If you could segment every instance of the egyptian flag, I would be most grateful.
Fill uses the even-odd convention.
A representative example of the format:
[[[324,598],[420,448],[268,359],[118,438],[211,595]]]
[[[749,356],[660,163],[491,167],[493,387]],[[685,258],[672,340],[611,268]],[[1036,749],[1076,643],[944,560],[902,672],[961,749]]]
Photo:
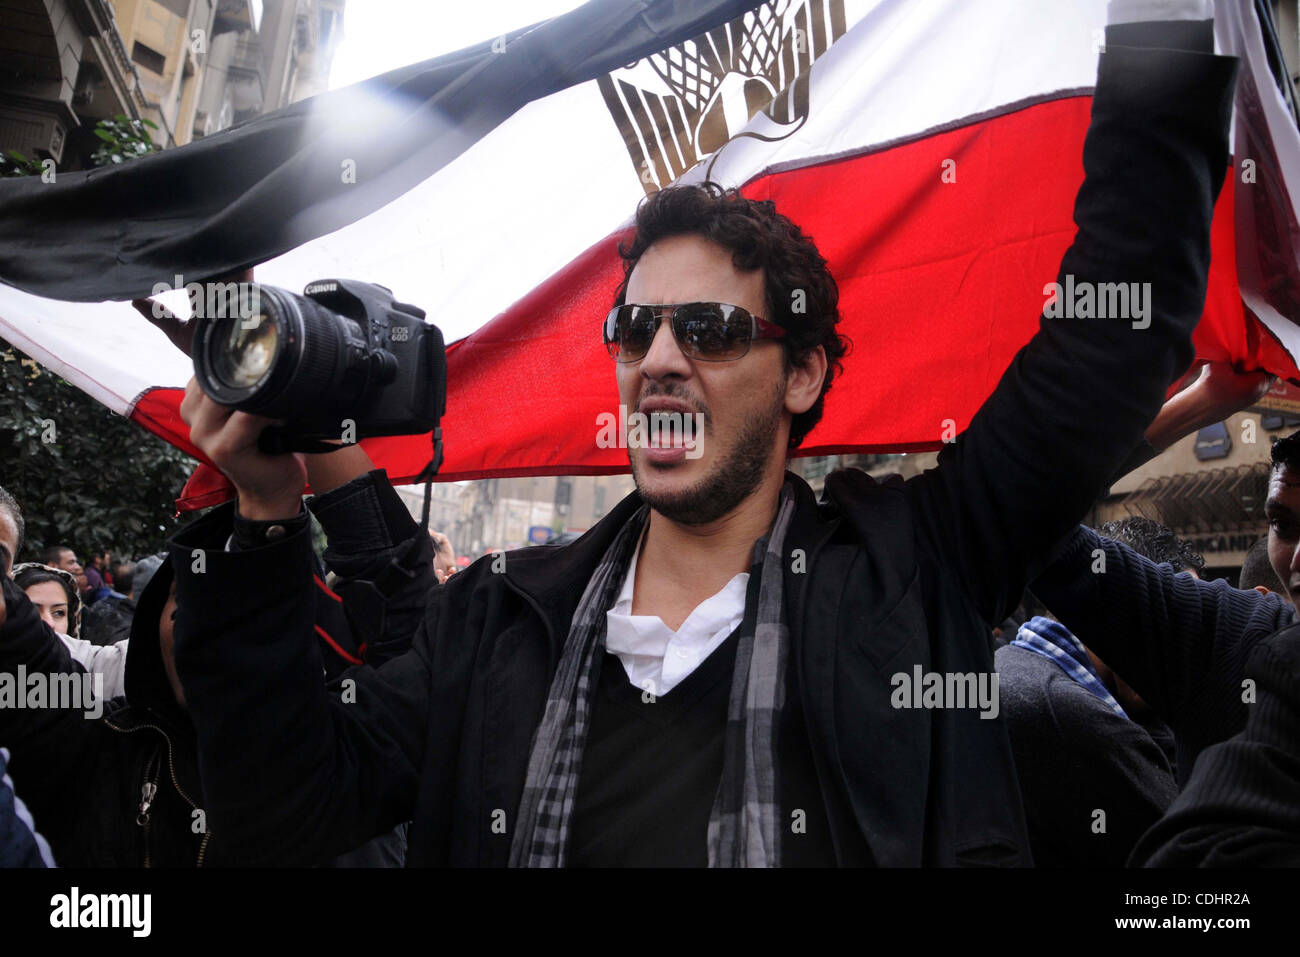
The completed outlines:
[[[177,410],[191,364],[124,301],[257,264],[256,280],[300,291],[312,279],[346,277],[379,283],[427,311],[449,340],[444,480],[516,475],[613,473],[627,470],[626,452],[598,446],[599,422],[618,409],[613,369],[599,331],[623,271],[616,250],[640,198],[673,183],[717,182],[769,200],[816,239],[840,285],[843,325],[855,347],[802,454],[937,449],[947,429],[964,427],[1035,329],[1061,257],[1076,231],[1071,219],[1106,13],[1105,0],[772,0],[594,0],[578,10],[495,40],[308,100],[193,144],[106,170],[0,182],[0,335],[115,410],[193,454]],[[1219,50],[1241,57],[1233,165],[1214,218],[1209,296],[1196,337],[1197,356],[1300,381],[1300,143],[1289,86],[1279,86],[1266,2],[1219,0],[1215,21]],[[430,457],[428,435],[365,440],[370,455],[397,482],[412,480]],[[184,491],[181,507],[201,507],[229,496],[218,474],[202,467]]]

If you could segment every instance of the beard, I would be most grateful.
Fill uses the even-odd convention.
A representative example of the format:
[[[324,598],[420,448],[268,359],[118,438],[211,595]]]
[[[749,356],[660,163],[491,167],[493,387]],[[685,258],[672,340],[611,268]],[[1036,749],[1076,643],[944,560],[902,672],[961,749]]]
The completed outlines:
[[[728,453],[715,464],[711,471],[693,485],[678,491],[659,493],[646,488],[642,480],[644,466],[639,468],[635,457],[630,457],[632,473],[642,500],[666,518],[683,525],[696,526],[714,522],[734,509],[758,488],[775,453],[774,440],[782,419],[786,383],[783,377],[767,406],[757,414],[746,418],[746,424],[737,435]],[[706,411],[706,422],[712,423]]]

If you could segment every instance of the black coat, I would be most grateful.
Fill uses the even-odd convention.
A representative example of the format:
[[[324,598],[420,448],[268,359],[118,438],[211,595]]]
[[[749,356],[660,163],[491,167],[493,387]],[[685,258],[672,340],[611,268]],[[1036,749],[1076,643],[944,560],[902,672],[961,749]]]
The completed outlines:
[[[999,673],[1002,708],[1007,720],[1035,865],[1047,867],[1122,867],[1139,836],[1163,814],[1178,792],[1169,761],[1147,729],[1131,719],[1117,714],[1109,705],[1071,677],[1058,663],[1026,648],[1008,644],[994,654]]]
[[[1243,670],[1248,656],[1261,641],[1295,621],[1295,609],[1282,595],[1237,589],[1224,580],[1204,581],[1176,572],[1170,564],[1153,562],[1124,545],[1081,525],[1061,546],[1054,560],[1032,584],[1033,593],[1090,649],[1109,665],[1172,729],[1176,745],[1178,783],[1185,787],[1198,757],[1207,746],[1226,740],[1244,727],[1249,709],[1242,699]],[[1104,557],[1105,574],[1093,573],[1097,553]]]
[[[1045,319],[965,432],[940,454],[938,467],[912,479],[878,482],[859,472],[837,472],[827,480],[824,506],[798,478],[785,586],[791,655],[838,860],[843,864],[928,865],[1029,863],[1028,846],[1005,725],[969,709],[895,709],[891,704],[894,674],[991,672],[990,628],[1016,605],[1031,567],[1080,519],[1135,444],[1192,356],[1190,335],[1204,304],[1212,209],[1227,169],[1226,131],[1236,61],[1202,54],[1111,46],[1102,57],[1075,216],[1080,232],[1061,265],[1061,282],[1152,282],[1150,326],[1136,329],[1130,320]],[[204,576],[179,571],[178,663],[199,735],[203,776],[212,822],[245,862],[318,861],[409,818],[411,864],[505,865],[532,740],[577,600],[619,526],[641,503],[634,492],[575,544],[508,552],[503,573],[489,556],[434,591],[411,652],[377,670],[354,670],[355,694],[348,702],[322,691],[311,653],[311,623],[300,599],[311,586],[310,547],[305,531],[250,553],[209,555]],[[202,529],[193,527],[173,539],[173,556],[188,555]]]
[[[133,622],[126,669],[126,695],[104,702],[102,718],[87,721],[81,709],[0,710],[0,737],[12,751],[11,773],[60,866],[151,867],[194,866],[209,862],[206,820],[199,812],[202,802],[193,727],[174,699],[162,662],[157,625],[172,582],[170,562],[164,562],[141,596]],[[67,656],[66,647],[41,621],[21,590],[4,580],[8,617],[0,636],[0,672],[15,674],[20,663],[32,672],[72,674],[83,670]]]
[[[1168,812],[1140,841],[1130,862],[1136,865],[1172,867],[1221,867],[1300,866],[1300,625],[1292,625],[1252,647],[1243,674],[1254,683],[1256,697],[1248,707],[1248,718],[1244,731],[1205,750],[1198,759],[1187,786],[1172,804]]]
[[[199,773],[196,735],[188,713],[178,705],[162,662],[158,627],[177,561],[192,570],[192,556],[188,553],[165,560],[142,594],[132,622],[123,696],[105,703],[102,718],[87,721],[80,709],[0,709],[0,744],[12,750],[10,773],[60,866],[184,867],[220,864],[224,858],[221,838],[209,825]],[[323,588],[314,559],[302,603],[312,623],[315,681],[323,688],[322,676],[340,671],[344,655],[379,664],[410,647],[410,617],[418,617],[427,588],[434,582],[428,536],[409,537],[394,551],[377,532],[364,537],[364,545],[341,534],[332,537],[326,560],[342,577],[336,594]],[[28,673],[81,674],[83,669],[69,657],[66,647],[41,620],[21,589],[4,578],[7,617],[0,634],[0,681],[23,665]],[[369,514],[374,476],[369,474],[311,502],[326,531],[356,528]],[[232,530],[233,507],[227,505],[206,516],[201,544],[206,549],[222,548]],[[397,551],[413,568],[386,588],[387,604],[368,581],[357,583],[353,576],[381,577]],[[416,525],[398,504],[404,523],[393,521],[397,534],[410,536]],[[377,844],[367,861],[384,860]],[[352,853],[364,841],[341,849]]]

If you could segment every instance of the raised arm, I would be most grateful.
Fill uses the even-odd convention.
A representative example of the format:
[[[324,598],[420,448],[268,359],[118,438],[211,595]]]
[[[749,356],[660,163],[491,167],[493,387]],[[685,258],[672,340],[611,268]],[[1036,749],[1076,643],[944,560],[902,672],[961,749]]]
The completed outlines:
[[[317,863],[352,849],[411,817],[426,736],[439,615],[434,610],[416,635],[412,650],[380,668],[350,668],[329,692],[324,685],[313,607],[313,561],[308,526],[255,549],[230,553],[212,545],[222,530],[207,527],[211,515],[179,533],[169,545],[177,570],[177,664],[198,736],[201,770],[209,822],[226,855],[242,864]]]
[[[191,380],[181,410],[195,444],[230,478],[238,494],[237,511],[253,538],[226,552],[229,516],[216,512],[187,527],[169,543],[177,571],[176,662],[197,732],[208,820],[224,854],[244,863],[321,862],[354,848],[410,818],[430,722],[428,710],[440,682],[461,674],[457,662],[442,659],[444,649],[458,655],[462,643],[445,641],[442,622],[460,619],[431,609],[408,652],[377,670],[362,666],[345,673],[332,694],[324,685],[316,625],[314,559],[301,497],[308,471],[303,455],[265,455],[257,449],[257,436],[270,421],[216,405]],[[448,589],[433,590],[442,601]]]
[[[970,596],[990,623],[1001,620],[1017,604],[1029,567],[1076,524],[1134,447],[1161,406],[1167,387],[1192,360],[1191,335],[1203,310],[1210,256],[1210,226],[1215,200],[1227,174],[1227,128],[1236,63],[1233,59],[1180,49],[1141,49],[1123,46],[1126,28],[1108,28],[1107,47],[1101,57],[1083,158],[1086,177],[1075,204],[1076,238],[1064,256],[1057,279],[1063,289],[1129,290],[1129,310],[1116,318],[1049,318],[1045,311],[1035,337],[1018,353],[966,431],[941,451],[937,467],[908,482],[924,532],[957,562]]]
[[[1234,588],[1222,581],[1206,582],[1173,570],[1169,564],[1155,564],[1127,547],[1081,525],[1062,545],[1051,564],[1029,586],[1050,611],[1146,700],[1176,731],[1200,741],[1220,740],[1224,735],[1217,729],[1240,725],[1245,717],[1241,683],[1245,659],[1255,643],[1293,622],[1294,608],[1279,596]]]
[[[375,667],[408,650],[426,610],[431,590],[437,585],[433,567],[433,545],[428,533],[419,528],[394,490],[383,469],[371,469],[307,503],[325,532],[328,545],[323,557],[327,567],[339,577],[333,589],[341,599],[355,639],[366,647],[365,662]],[[313,473],[312,487],[320,488]]]

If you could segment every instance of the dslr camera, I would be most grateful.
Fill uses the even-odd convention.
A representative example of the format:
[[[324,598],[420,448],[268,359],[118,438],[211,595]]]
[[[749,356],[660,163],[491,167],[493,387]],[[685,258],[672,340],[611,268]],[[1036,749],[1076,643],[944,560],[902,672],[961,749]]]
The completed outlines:
[[[292,451],[317,452],[338,448],[324,440],[351,442],[364,437],[432,433],[438,447],[446,399],[446,357],[443,336],[418,307],[395,300],[391,291],[375,283],[327,278],[307,284],[302,296],[274,286],[252,284],[238,315],[197,316],[192,350],[196,378],[203,391],[220,405],[286,421],[283,426],[266,428],[259,438],[259,449],[269,453]]]

